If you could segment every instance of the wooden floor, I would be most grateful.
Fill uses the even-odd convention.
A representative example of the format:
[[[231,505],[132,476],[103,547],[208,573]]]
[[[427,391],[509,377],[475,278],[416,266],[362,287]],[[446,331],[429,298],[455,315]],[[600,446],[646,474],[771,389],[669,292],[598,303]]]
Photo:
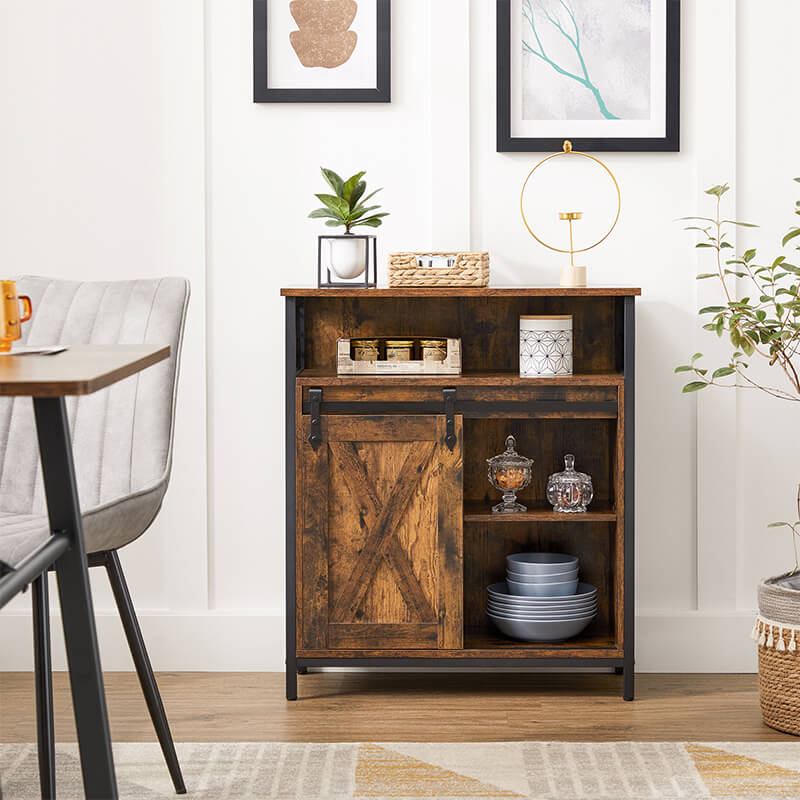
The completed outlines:
[[[797,740],[762,725],[755,675],[637,675],[637,701],[628,704],[620,699],[620,677],[604,674],[499,674],[319,673],[299,677],[300,700],[286,703],[282,673],[160,673],[158,679],[176,741],[374,741],[665,740],[722,741]],[[151,741],[155,738],[134,673],[108,673],[105,679],[114,741]],[[0,742],[35,741],[33,678],[27,673],[0,673]],[[54,683],[58,740],[75,740],[67,676],[58,672]]]

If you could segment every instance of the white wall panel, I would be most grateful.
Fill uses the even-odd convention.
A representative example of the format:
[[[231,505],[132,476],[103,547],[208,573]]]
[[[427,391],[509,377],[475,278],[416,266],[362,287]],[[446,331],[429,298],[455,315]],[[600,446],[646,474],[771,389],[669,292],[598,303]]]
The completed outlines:
[[[495,149],[495,3],[395,0],[391,105],[252,104],[251,0],[75,2],[8,0],[0,5],[0,252],[6,270],[91,278],[184,274],[194,283],[185,351],[173,482],[157,526],[122,555],[156,666],[162,669],[282,668],[283,532],[283,310],[279,287],[314,283],[317,222],[305,218],[321,188],[320,164],[348,173],[363,169],[391,215],[378,233],[381,278],[391,250],[466,247],[491,251],[494,284],[556,283],[562,258],[534,243],[519,220],[519,189],[539,154],[498,154]],[[796,196],[798,112],[784,77],[795,73],[793,33],[800,22],[800,10],[792,0],[683,2],[682,152],[674,154],[606,154],[623,190],[623,214],[613,237],[586,257],[593,283],[642,285],[637,328],[637,534],[639,667],[646,670],[749,670],[755,666],[748,634],[757,578],[790,565],[791,549],[786,535],[764,529],[767,521],[792,516],[799,446],[794,407],[750,393],[703,392],[700,397],[682,396],[673,368],[696,350],[713,352],[714,342],[697,328],[696,311],[714,294],[711,282],[699,287],[694,277],[702,260],[674,218],[706,210],[702,190],[719,181],[736,182],[730,208],[767,228],[739,236],[740,245],[776,245],[773,234],[790,225]],[[30,666],[28,597],[21,597],[0,615],[4,641],[0,669]],[[102,576],[95,576],[105,663],[111,669],[130,669]]]

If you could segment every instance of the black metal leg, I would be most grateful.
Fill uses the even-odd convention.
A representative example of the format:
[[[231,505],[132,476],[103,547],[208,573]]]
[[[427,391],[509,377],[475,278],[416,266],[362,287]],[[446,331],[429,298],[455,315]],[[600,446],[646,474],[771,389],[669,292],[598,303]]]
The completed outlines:
[[[32,583],[32,598],[37,726],[37,738],[41,800],[55,800],[55,751],[50,630],[49,617],[48,575],[46,571]]]
[[[308,674],[308,668],[304,666],[300,666],[302,667],[297,667],[297,674],[300,675],[304,675]]]
[[[109,551],[105,554],[105,564],[113,593],[145,699],[176,793],[185,794],[186,790],[169,725],[155,677],[120,562],[116,551]]]
[[[630,701],[634,700],[635,694],[635,679],[634,660],[632,655],[625,657],[625,663],[623,677],[623,699],[626,701]]]
[[[69,537],[70,547],[55,563],[74,711],[81,762],[85,797],[91,800],[116,800],[118,796],[93,606],[90,590],[82,526],[67,415],[64,398],[33,398],[45,492],[51,530],[65,533]]]
[[[297,670],[296,661],[287,659],[286,668],[286,699],[289,701],[297,701]]]

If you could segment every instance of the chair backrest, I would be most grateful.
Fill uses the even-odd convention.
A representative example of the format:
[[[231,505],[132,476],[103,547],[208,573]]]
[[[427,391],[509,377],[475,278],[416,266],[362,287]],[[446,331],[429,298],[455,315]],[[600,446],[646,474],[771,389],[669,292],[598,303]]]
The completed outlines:
[[[17,293],[31,296],[33,319],[23,325],[22,343],[28,346],[131,343],[170,344],[171,358],[93,395],[66,399],[81,506],[84,511],[168,481],[171,464],[177,377],[190,284],[182,278],[105,282],[80,282],[25,276],[17,278]],[[26,397],[0,400],[0,510],[21,513],[42,513],[46,511],[31,400]]]

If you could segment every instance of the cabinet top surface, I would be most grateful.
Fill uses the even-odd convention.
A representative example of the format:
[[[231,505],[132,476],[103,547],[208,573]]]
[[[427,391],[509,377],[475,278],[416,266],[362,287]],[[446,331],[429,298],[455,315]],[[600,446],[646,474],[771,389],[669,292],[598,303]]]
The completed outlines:
[[[597,297],[618,296],[641,296],[641,288],[633,287],[616,287],[594,286],[569,288],[557,286],[491,286],[486,288],[452,287],[337,288],[281,288],[281,295],[287,297],[359,297],[368,298],[433,297],[570,297],[593,296]]]

